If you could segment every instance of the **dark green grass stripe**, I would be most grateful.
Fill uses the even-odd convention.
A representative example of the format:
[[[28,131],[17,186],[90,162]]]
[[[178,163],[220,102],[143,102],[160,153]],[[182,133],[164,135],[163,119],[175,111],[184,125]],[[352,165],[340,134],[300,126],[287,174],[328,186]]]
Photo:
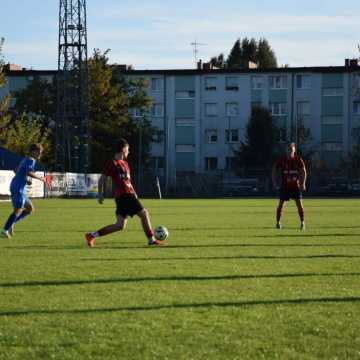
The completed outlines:
[[[304,305],[317,303],[321,304],[332,303],[351,303],[360,302],[360,297],[321,297],[319,298],[309,298],[287,299],[263,300],[244,301],[234,302],[215,302],[174,304],[170,304],[147,306],[117,307],[111,308],[79,309],[73,309],[63,310],[59,309],[49,310],[44,309],[34,310],[30,310],[6,311],[0,312],[0,317],[22,316],[33,315],[59,315],[90,314],[101,313],[126,312],[151,311],[162,310],[185,309],[210,308],[222,308],[233,307],[237,308],[241,307],[282,305]]]
[[[77,280],[65,280],[43,281],[30,281],[7,283],[0,283],[0,287],[4,288],[13,287],[22,287],[45,286],[59,286],[80,285],[97,284],[118,283],[147,282],[170,281],[192,281],[231,280],[252,279],[281,278],[304,277],[337,277],[356,276],[360,276],[360,272],[353,272],[351,273],[296,273],[274,274],[233,275],[223,276],[182,276],[150,277],[138,277],[99,279]]]
[[[248,260],[246,259],[252,260],[256,259],[261,260],[290,260],[294,259],[312,260],[314,259],[329,260],[333,258],[335,259],[358,258],[360,259],[360,255],[334,254],[320,254],[318,255],[312,255],[290,256],[279,256],[257,255],[250,255],[228,256],[209,256],[193,257],[189,256],[183,257],[157,257],[135,258],[110,258],[106,259],[104,258],[82,259],[84,261],[97,261],[101,262],[122,261],[196,261],[219,260],[237,260],[235,259]]]

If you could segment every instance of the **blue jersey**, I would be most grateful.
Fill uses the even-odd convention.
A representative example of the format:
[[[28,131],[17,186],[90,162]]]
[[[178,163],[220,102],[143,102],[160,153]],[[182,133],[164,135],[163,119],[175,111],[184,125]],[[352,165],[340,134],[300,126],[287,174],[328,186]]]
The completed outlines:
[[[11,180],[10,190],[12,193],[17,192],[24,193],[26,192],[26,188],[27,176],[29,172],[34,172],[35,170],[35,166],[36,162],[35,159],[28,158],[24,158],[20,163],[17,170],[15,177]]]

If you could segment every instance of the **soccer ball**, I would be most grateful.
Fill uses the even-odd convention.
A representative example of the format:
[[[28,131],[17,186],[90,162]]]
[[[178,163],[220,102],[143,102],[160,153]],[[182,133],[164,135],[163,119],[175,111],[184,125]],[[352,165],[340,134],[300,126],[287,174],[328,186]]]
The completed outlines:
[[[166,240],[169,234],[169,233],[166,227],[162,226],[157,226],[154,231],[154,235],[156,239],[162,241]]]

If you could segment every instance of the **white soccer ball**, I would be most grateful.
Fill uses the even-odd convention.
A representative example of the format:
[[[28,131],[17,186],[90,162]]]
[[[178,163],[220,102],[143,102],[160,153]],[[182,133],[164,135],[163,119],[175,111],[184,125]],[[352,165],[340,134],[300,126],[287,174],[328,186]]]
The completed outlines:
[[[166,240],[169,235],[169,233],[166,227],[162,226],[157,226],[154,231],[154,235],[156,239],[162,241]]]

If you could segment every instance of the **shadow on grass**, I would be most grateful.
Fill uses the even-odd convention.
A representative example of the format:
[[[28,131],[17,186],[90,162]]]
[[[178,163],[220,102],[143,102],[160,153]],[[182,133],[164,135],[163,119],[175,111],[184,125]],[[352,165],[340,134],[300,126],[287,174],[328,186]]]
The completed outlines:
[[[255,247],[266,248],[270,247],[279,248],[283,248],[294,247],[298,248],[307,247],[311,248],[322,247],[340,247],[344,248],[351,247],[360,247],[360,242],[357,244],[350,243],[350,244],[345,243],[327,244],[301,244],[297,243],[289,244],[205,244],[173,245],[169,245],[165,244],[159,247],[150,247],[147,245],[139,246],[134,242],[120,243],[129,245],[134,244],[134,246],[118,246],[115,241],[113,246],[108,246],[109,243],[104,244],[99,242],[96,248],[88,249],[85,244],[79,245],[58,246],[44,245],[33,245],[11,246],[5,246],[2,248],[11,250],[11,249],[27,251],[39,250],[46,251],[69,250],[84,250],[94,252],[98,252],[112,250],[127,250],[148,249],[152,251],[152,249],[158,249],[153,251],[161,251],[175,249],[205,248],[224,248],[231,247],[250,248]],[[136,260],[158,260],[155,258],[146,258],[148,259],[137,258]],[[122,258],[118,260],[134,260],[132,259]],[[338,255],[342,257],[347,255]],[[357,256],[348,256],[352,258]],[[180,259],[178,258],[170,258],[173,259]],[[193,259],[191,258],[183,258],[186,259]],[[330,254],[325,256],[331,256]]]
[[[276,238],[281,237],[285,238],[289,237],[302,238],[306,238],[311,237],[309,238],[328,237],[332,237],[336,236],[345,237],[360,237],[360,234],[339,233],[323,234],[310,234],[301,233],[297,234],[283,234],[263,235],[254,235],[250,237],[259,238]]]
[[[106,313],[121,312],[155,311],[160,310],[195,309],[228,308],[237,308],[257,306],[288,305],[299,305],[337,303],[355,303],[360,302],[360,297],[321,297],[319,298],[280,299],[270,300],[256,300],[248,301],[226,302],[212,302],[194,303],[172,304],[168,304],[148,306],[113,307],[111,308],[79,309],[74,309],[60,310],[62,309],[50,310],[43,309],[33,310],[3,311],[0,312],[0,317],[39,315],[66,315]]]
[[[111,262],[112,261],[118,262],[125,261],[190,261],[196,261],[219,260],[224,260],[241,259],[245,260],[249,259],[266,260],[299,259],[321,259],[328,260],[334,258],[360,258],[360,255],[334,254],[320,254],[316,255],[290,256],[270,256],[262,255],[258,256],[254,255],[248,255],[226,256],[215,256],[193,257],[189,256],[183,257],[162,257],[130,258],[111,258],[107,259],[101,258],[86,259],[82,259],[82,261],[96,261],[100,262],[107,261]]]
[[[349,273],[295,273],[273,274],[234,275],[220,276],[187,276],[143,277],[132,277],[114,278],[102,279],[80,280],[64,280],[42,281],[28,281],[8,283],[0,283],[0,288],[27,287],[50,286],[62,286],[81,285],[104,284],[127,283],[152,282],[183,281],[216,281],[231,280],[254,279],[264,279],[271,278],[269,279],[286,278],[309,277],[344,277],[348,276],[352,277],[356,277],[360,276],[360,272],[351,272]]]

